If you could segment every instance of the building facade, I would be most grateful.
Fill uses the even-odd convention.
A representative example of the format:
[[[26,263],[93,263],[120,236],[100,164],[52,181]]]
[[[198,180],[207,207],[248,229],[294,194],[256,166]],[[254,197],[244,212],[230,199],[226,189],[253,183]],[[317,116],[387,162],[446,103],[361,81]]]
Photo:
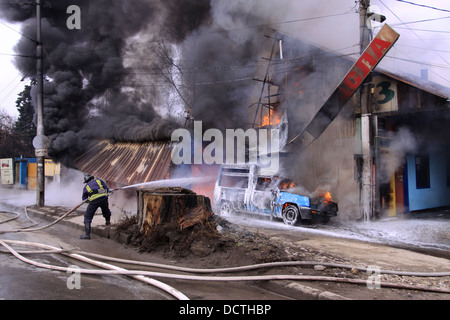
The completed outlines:
[[[360,90],[355,94],[321,136],[302,149],[291,148],[283,157],[285,170],[304,188],[311,193],[319,189],[329,189],[339,203],[340,214],[351,219],[362,218],[361,192],[364,186],[362,177],[363,143],[365,138],[370,147],[370,193],[371,218],[396,215],[416,211],[450,206],[450,106],[449,101],[450,89],[430,82],[425,78],[418,78],[390,73],[377,68],[363,85],[369,92],[366,110],[362,107]],[[273,67],[270,82],[278,100],[267,104],[273,118],[280,118],[282,113],[287,115],[289,135],[288,141],[295,138],[308,124],[350,69],[354,62],[346,56],[334,54],[292,38],[280,36],[280,53],[272,58]],[[369,121],[370,132],[366,138],[362,130],[362,121]]]

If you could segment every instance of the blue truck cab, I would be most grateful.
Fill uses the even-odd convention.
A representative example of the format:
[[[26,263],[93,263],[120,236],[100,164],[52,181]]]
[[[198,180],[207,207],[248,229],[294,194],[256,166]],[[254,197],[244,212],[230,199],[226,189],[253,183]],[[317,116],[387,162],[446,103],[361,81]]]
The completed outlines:
[[[317,221],[327,223],[331,217],[336,216],[338,211],[338,205],[330,199],[325,192],[312,197],[299,194],[295,192],[294,184],[289,178],[285,178],[256,165],[222,165],[219,171],[218,178],[215,185],[214,196],[214,207],[215,211],[221,214],[244,213],[248,213],[268,216],[272,219],[281,219],[286,225],[295,225],[303,221]]]

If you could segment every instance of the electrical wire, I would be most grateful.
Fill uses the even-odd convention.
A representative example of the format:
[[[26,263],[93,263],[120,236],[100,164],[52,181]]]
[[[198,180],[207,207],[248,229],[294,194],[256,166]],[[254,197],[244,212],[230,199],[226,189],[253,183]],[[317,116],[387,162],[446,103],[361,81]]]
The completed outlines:
[[[450,66],[435,64],[429,63],[422,61],[415,60],[403,58],[393,56],[389,55],[386,55],[385,57],[397,60],[405,61],[417,64],[429,66],[438,68],[449,69],[450,71]]]
[[[25,38],[29,40],[34,43],[37,43],[36,40],[35,40],[21,32],[13,28],[7,24],[1,21],[0,20],[0,24],[19,34]]]
[[[396,46],[408,47],[410,48],[422,50],[429,51],[434,51],[446,53],[450,53],[450,51],[449,50],[433,49],[422,47],[410,45],[402,44],[396,44]],[[450,42],[450,39],[448,39],[449,40]]]
[[[418,31],[425,32],[442,33],[450,33],[450,31],[444,30],[435,30],[423,29],[411,28],[406,26],[404,27],[396,27],[396,29],[407,29],[411,31]]]
[[[404,25],[419,39],[423,42],[425,42],[415,31],[408,27],[408,25],[403,22],[396,13],[391,10],[382,0],[379,0],[381,4],[385,7]],[[442,55],[435,51],[433,51],[435,55],[439,57],[441,59],[447,64],[450,65],[450,62],[442,56]],[[432,70],[430,70],[432,73],[439,77],[448,82],[450,82],[449,80],[444,77],[440,75],[436,72]],[[410,58],[407,54],[404,55]],[[398,59],[400,58],[395,58]]]
[[[405,25],[412,24],[428,22],[435,21],[439,20],[450,19],[450,16],[446,16],[444,17],[434,18],[418,20],[413,21],[405,22],[390,24],[388,24],[392,27],[396,27],[401,25]]]
[[[395,1],[404,3],[412,5],[421,7],[435,10],[440,11],[446,12],[450,12],[450,10],[446,9],[444,9],[427,5],[416,3],[404,0],[393,0]]]

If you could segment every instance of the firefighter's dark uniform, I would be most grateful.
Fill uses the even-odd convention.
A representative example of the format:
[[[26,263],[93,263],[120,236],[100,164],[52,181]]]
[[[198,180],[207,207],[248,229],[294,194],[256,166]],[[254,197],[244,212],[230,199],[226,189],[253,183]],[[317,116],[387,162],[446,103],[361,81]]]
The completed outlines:
[[[89,199],[89,203],[84,216],[85,234],[81,239],[90,239],[91,225],[94,215],[98,208],[101,208],[103,217],[104,217],[108,226],[110,223],[111,212],[109,208],[108,197],[108,193],[109,189],[104,181],[100,179],[95,179],[92,177],[90,177],[85,180],[87,183],[83,190],[82,199],[84,200]]]

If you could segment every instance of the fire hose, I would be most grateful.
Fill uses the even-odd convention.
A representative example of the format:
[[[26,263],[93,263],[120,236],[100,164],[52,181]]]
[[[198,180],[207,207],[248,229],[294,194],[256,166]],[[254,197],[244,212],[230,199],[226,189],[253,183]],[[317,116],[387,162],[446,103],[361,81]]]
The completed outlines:
[[[5,231],[0,231],[0,234],[9,233],[31,232],[40,231],[48,228],[56,224],[65,218],[70,214],[72,213],[84,204],[89,200],[86,199],[77,205],[57,219],[51,223],[42,227],[34,228],[28,227],[20,229]],[[17,216],[17,217],[10,219],[4,222],[6,222],[11,221],[17,219],[20,215]],[[28,220],[29,219],[27,211],[27,208],[25,208],[25,212],[27,216]]]
[[[66,272],[74,271],[73,268],[56,266],[34,261],[23,256],[6,244],[7,243],[13,243],[42,248],[52,253],[60,253],[75,259],[89,263],[110,270],[80,269],[75,271],[85,274],[107,275],[120,274],[127,275],[146,283],[161,289],[181,300],[187,300],[188,298],[178,290],[159,281],[145,277],[144,275],[134,274],[125,269],[108,264],[96,261],[82,256],[78,254],[68,253],[56,247],[29,242],[9,240],[0,240],[0,245],[6,248],[9,252],[22,261],[35,266],[42,268]]]
[[[149,266],[149,263],[129,260],[118,259],[84,252],[70,253],[70,251],[47,245],[29,242],[10,240],[0,240],[0,245],[6,248],[9,252],[22,261],[33,265],[42,268],[67,272],[74,269],[72,268],[56,266],[34,261],[25,257],[6,243],[36,247],[44,249],[41,253],[59,253],[78,260],[110,270],[84,269],[75,270],[81,274],[112,275],[126,275],[155,286],[171,294],[175,297],[183,300],[188,298],[177,290],[165,284],[153,279],[146,278],[146,276],[169,279],[199,281],[214,281],[218,282],[233,281],[258,281],[281,280],[310,281],[318,281],[335,282],[357,284],[367,284],[367,281],[359,279],[318,276],[292,275],[286,274],[247,276],[204,276],[184,274],[167,273],[139,270],[129,270],[85,257],[87,255],[97,257],[102,259]],[[450,293],[450,289],[425,287],[385,282],[380,282],[380,286],[399,289],[404,289],[443,293]],[[227,272],[242,271],[242,267],[248,270],[258,268],[275,266],[273,263],[263,264],[233,268],[228,268]],[[297,262],[283,262],[277,263],[277,266],[299,264],[306,263],[298,260]],[[157,267],[174,270],[173,266],[158,264]],[[224,269],[208,269],[208,273],[224,272]],[[433,273],[428,276],[448,276],[450,273]],[[397,272],[384,270],[384,272],[392,274]],[[197,272],[197,269],[189,269],[189,272]],[[320,263],[318,262],[306,262],[307,264]],[[188,268],[184,268],[183,272],[188,272]],[[423,272],[422,276],[426,276]],[[206,272],[206,269],[201,271]],[[337,265],[341,267],[344,265]]]
[[[110,189],[106,196],[112,196],[113,192],[133,188],[137,188],[145,186],[172,186],[181,184],[200,183],[204,182],[209,180],[211,178],[205,177],[198,178],[181,178],[169,180],[153,181],[141,183]],[[84,204],[90,200],[86,199],[67,212],[63,215],[53,222],[45,226],[32,229],[31,226],[24,228],[15,230],[5,231],[0,231],[0,234],[10,233],[31,232],[40,231],[48,228],[56,224],[65,218],[76,210]],[[17,216],[0,223],[1,224],[12,221],[18,219],[20,215],[14,212],[12,213]],[[28,219],[32,221],[28,215],[27,209],[25,206],[25,213]]]
[[[85,257],[90,256],[97,259],[170,270],[188,273],[220,273],[239,272],[265,268],[313,265],[319,264],[328,267],[354,269],[367,272],[368,268],[349,265],[319,262],[315,261],[295,261],[275,262],[228,268],[206,269],[196,269],[138,261],[115,258],[86,252],[63,249],[47,245],[29,242],[9,240],[0,240],[0,244],[21,261],[43,268],[67,272],[71,268],[50,265],[34,261],[26,258],[6,243],[17,244],[41,248],[46,251],[29,251],[23,253],[57,253],[110,270],[80,269],[76,271],[81,273],[103,275],[126,275],[159,288],[169,293],[178,299],[189,299],[176,289],[154,279],[148,278],[148,276],[160,278],[199,281],[257,281],[280,280],[311,281],[320,281],[362,284],[367,284],[366,280],[333,277],[294,275],[271,275],[249,276],[203,276],[135,270],[129,270]],[[442,293],[450,293],[450,289],[442,288],[434,288],[384,282],[380,282],[380,286],[401,289],[406,289]],[[402,271],[380,270],[380,274],[392,274],[405,276],[428,277],[441,277],[450,276],[450,272],[408,272]],[[66,217],[87,201],[83,201],[50,224],[43,227],[31,229],[27,228],[10,231],[4,231],[0,233],[17,232],[30,232],[42,230],[51,227]],[[2,223],[17,219],[15,217]]]

